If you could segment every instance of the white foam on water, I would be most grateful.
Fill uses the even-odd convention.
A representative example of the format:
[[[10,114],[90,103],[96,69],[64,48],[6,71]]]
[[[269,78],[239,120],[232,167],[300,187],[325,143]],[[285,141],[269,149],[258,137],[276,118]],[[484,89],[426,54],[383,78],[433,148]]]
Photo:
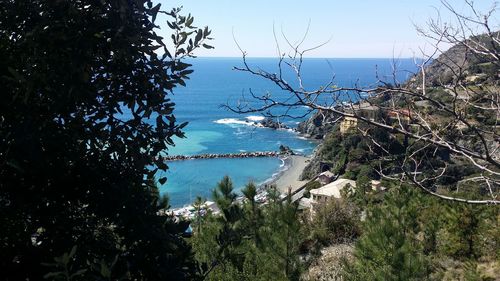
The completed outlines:
[[[248,119],[247,120],[255,122],[262,121],[266,118],[263,116],[248,116],[244,118]]]
[[[224,119],[219,119],[214,121],[214,123],[221,124],[235,124],[251,126],[255,124],[252,122],[247,121],[235,118],[222,118]]]
[[[268,184],[273,182],[287,170],[291,167],[291,163],[289,163],[285,160],[288,158],[281,158],[281,157],[279,158],[281,162],[279,167],[277,171],[276,172],[272,174],[272,176],[261,183],[259,183],[259,186],[264,186],[262,185]]]
[[[279,159],[281,162],[279,167],[282,168],[285,166],[285,160],[283,158],[279,158]]]

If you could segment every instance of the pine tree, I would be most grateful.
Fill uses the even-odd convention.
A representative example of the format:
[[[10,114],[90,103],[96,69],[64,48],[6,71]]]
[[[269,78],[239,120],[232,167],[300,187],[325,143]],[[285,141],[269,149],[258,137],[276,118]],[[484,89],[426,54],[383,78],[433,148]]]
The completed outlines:
[[[495,208],[480,206],[460,204],[450,204],[445,206],[444,210],[446,221],[441,234],[442,238],[441,246],[443,253],[454,257],[458,259],[476,259],[481,256],[485,239],[484,240],[485,230],[494,224],[491,220],[492,214],[495,210]]]
[[[243,225],[247,251],[246,251],[245,260],[249,271],[248,275],[255,278],[257,275],[259,262],[261,258],[262,238],[260,232],[264,222],[262,212],[257,203],[255,197],[257,194],[257,189],[254,183],[248,183],[242,191],[245,198],[245,202],[243,207],[244,211],[244,216]]]
[[[195,216],[197,233],[200,233],[201,235],[202,227],[202,221],[203,219],[202,208],[206,201],[205,199],[200,196],[197,196],[194,203],[193,202],[193,206],[195,210]]]
[[[215,247],[209,250],[213,259],[209,261],[205,266],[204,276],[209,277],[213,280],[217,280],[221,278],[226,279],[233,279],[241,273],[243,269],[244,258],[244,254],[241,250],[241,246],[243,238],[243,230],[242,226],[243,212],[242,208],[236,202],[237,195],[233,190],[233,184],[229,176],[224,176],[213,191],[212,195],[221,213],[214,217],[217,227],[217,232],[212,237],[208,237],[208,240],[215,239],[216,244],[212,243]]]
[[[429,274],[429,263],[423,254],[422,245],[416,238],[420,230],[418,219],[420,208],[420,194],[414,190],[405,186],[392,190],[386,197],[383,204],[368,210],[367,220],[364,226],[364,234],[356,244],[355,248],[354,261],[346,267],[346,280],[396,280],[400,281],[407,280],[420,280]]]
[[[294,280],[298,279],[301,271],[299,256],[299,248],[302,238],[301,224],[299,219],[298,204],[291,202],[290,194],[283,201],[274,187],[269,191],[270,201],[265,210],[266,214],[265,237],[265,247],[274,263],[268,264],[266,270],[273,274],[275,280]]]

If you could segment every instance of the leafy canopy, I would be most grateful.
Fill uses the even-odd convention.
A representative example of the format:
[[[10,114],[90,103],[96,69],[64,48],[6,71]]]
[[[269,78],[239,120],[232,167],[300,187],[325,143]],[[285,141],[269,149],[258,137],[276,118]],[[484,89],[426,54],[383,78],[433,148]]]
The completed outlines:
[[[183,85],[192,71],[183,59],[192,56],[195,49],[200,47],[213,48],[206,44],[210,34],[209,28],[199,29],[193,26],[193,17],[180,15],[180,9],[164,12],[150,0],[112,1],[78,0],[44,0],[22,1],[7,0],[0,2],[0,111],[0,222],[2,228],[0,235],[0,270],[6,279],[38,279],[52,269],[41,265],[77,247],[70,257],[74,268],[90,268],[80,272],[87,280],[103,273],[92,269],[94,264],[114,264],[111,276],[144,279],[182,278],[190,274],[193,268],[188,247],[180,237],[183,227],[173,223],[168,217],[157,217],[157,210],[168,205],[159,196],[154,177],[158,169],[168,169],[158,156],[172,144],[172,136],[182,136],[183,124],[178,125],[173,114],[174,106],[168,95],[177,85]],[[172,32],[172,47],[168,48],[163,38],[157,34],[159,27],[155,20],[161,12],[168,17],[168,25]]]

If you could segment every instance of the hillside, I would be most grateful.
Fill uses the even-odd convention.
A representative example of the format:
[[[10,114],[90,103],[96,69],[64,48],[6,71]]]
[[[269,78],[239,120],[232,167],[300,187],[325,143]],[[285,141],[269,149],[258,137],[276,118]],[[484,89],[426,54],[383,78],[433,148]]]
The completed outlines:
[[[498,117],[494,110],[483,110],[491,107],[498,93],[500,69],[500,62],[487,57],[473,53],[462,44],[457,44],[444,52],[426,66],[425,71],[427,83],[427,97],[421,97],[417,96],[410,99],[403,95],[394,94],[391,99],[386,93],[362,102],[372,104],[379,108],[393,108],[392,111],[405,110],[409,108],[428,119],[436,126],[456,122],[455,117],[448,114],[452,110],[460,114],[464,113],[463,117],[471,124],[479,128],[498,133]],[[328,140],[332,139],[332,134],[340,134],[339,125],[343,119],[338,114],[317,111],[307,120],[298,125],[297,131],[310,138],[327,140],[327,141],[318,147],[316,155],[304,172],[304,179],[320,172],[320,163],[332,162],[333,167],[332,156],[325,156],[331,154],[326,146],[331,145]],[[422,73],[417,73],[401,87],[419,93],[422,85]],[[477,149],[483,149],[474,145],[476,138],[468,138],[462,134],[460,141],[470,147]],[[487,36],[478,36],[473,39],[496,50],[499,45],[494,45],[486,40]],[[494,149],[499,140],[495,138],[487,139],[490,150]],[[445,111],[435,105],[436,102],[445,105],[449,105],[451,110]],[[464,130],[463,125],[456,124],[458,131]],[[390,120],[382,120],[383,123],[390,123]]]
[[[486,56],[472,52],[466,45],[473,45],[479,43],[490,49],[495,50],[498,54],[499,48],[498,43],[493,43],[486,35],[480,35],[462,43],[453,46],[441,54],[428,65],[425,69],[426,79],[427,85],[434,87],[453,84],[461,80],[467,84],[476,84],[485,83],[490,84],[497,83],[499,78],[498,74],[500,69],[499,61],[493,61]],[[408,81],[409,87],[421,87],[423,74],[419,73]],[[496,36],[500,35],[500,32],[495,32]]]
[[[302,178],[311,178],[318,173],[327,170],[340,177],[356,180],[356,190],[346,196],[347,201],[353,202],[368,216],[363,225],[363,233],[356,242],[347,267],[344,271],[348,280],[366,280],[380,273],[384,280],[425,280],[498,280],[500,269],[500,224],[500,209],[495,206],[473,205],[459,203],[430,196],[430,192],[438,195],[483,200],[500,191],[495,173],[499,169],[493,165],[488,166],[488,159],[479,159],[475,163],[465,156],[443,146],[426,143],[386,128],[382,128],[359,121],[353,122],[347,130],[337,114],[318,112],[298,126],[298,131],[305,135],[323,140],[310,163],[304,170]],[[381,95],[362,102],[375,105],[383,117],[375,117],[371,119],[394,128],[403,128],[407,132],[424,137],[433,134],[431,138],[478,155],[489,155],[491,163],[499,159],[498,95],[499,67],[498,61],[474,54],[460,44],[452,47],[430,63],[425,69],[427,84],[426,95],[421,94],[422,74],[416,74],[398,92],[385,85]],[[308,275],[316,274],[314,278],[325,278],[340,266],[338,262],[331,264],[322,261],[331,259],[330,245],[324,248]],[[387,189],[382,192],[373,192],[370,180],[380,180]],[[424,188],[409,180],[410,175],[418,179],[427,179]],[[381,264],[398,271],[388,273]],[[403,261],[411,262],[412,266],[404,267]],[[481,165],[488,167],[492,172],[482,169]],[[414,173],[401,177],[409,170]],[[390,258],[399,255],[397,262]],[[404,95],[403,90],[413,95]],[[373,266],[373,260],[377,260],[377,265]]]

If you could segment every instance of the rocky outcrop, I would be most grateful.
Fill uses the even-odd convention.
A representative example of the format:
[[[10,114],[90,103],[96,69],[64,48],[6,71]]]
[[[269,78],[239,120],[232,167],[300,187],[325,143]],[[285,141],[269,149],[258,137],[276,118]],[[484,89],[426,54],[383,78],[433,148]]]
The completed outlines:
[[[329,132],[333,131],[335,125],[338,118],[338,116],[332,113],[326,112],[318,111],[312,115],[309,119],[300,123],[299,124],[296,130],[303,135],[310,138],[317,139],[323,139],[325,135]]]
[[[164,161],[175,161],[184,160],[205,159],[228,158],[243,158],[266,157],[279,157],[293,155],[297,155],[289,146],[279,145],[279,151],[260,151],[250,152],[228,153],[223,153],[219,154],[215,153],[206,154],[188,155],[168,155],[160,158]]]
[[[261,126],[266,128],[277,129],[290,129],[289,127],[282,123],[271,118],[267,118],[260,122],[260,124]]]
[[[312,115],[309,119],[300,123],[297,128],[297,132],[301,133],[304,136],[310,138],[319,140],[323,140],[327,134],[332,133],[339,130],[336,128],[339,116],[335,114],[318,111]],[[300,179],[303,180],[311,179],[321,171],[322,167],[321,157],[317,155],[318,151],[321,151],[323,144],[321,143],[317,147],[315,152],[309,163],[304,169],[301,175]]]
[[[279,146],[279,151],[281,155],[296,155],[294,151],[288,146],[282,145]]]

